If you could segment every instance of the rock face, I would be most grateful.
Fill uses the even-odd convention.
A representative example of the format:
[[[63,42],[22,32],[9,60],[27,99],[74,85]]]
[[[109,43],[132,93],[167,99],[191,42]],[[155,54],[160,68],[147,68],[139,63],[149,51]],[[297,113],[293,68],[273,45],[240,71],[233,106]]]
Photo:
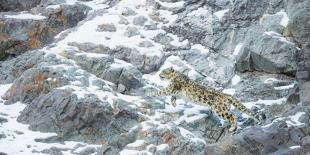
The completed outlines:
[[[27,13],[14,14],[10,13],[1,13],[0,28],[0,59],[5,59],[6,57],[19,55],[27,50],[42,47],[48,43],[50,43],[53,41],[53,37],[60,32],[68,28],[75,26],[80,21],[86,17],[86,13],[90,9],[84,5],[61,5],[57,8],[47,9],[38,7],[33,9],[33,12],[38,12],[43,15],[35,15],[31,12]]]
[[[32,0],[28,1],[18,0],[3,0],[2,2],[1,0],[0,8],[0,12],[7,11],[19,11],[28,10],[38,5],[38,3],[39,5],[41,0]]]
[[[112,108],[108,102],[104,102],[94,96],[90,95],[80,100],[69,88],[64,90],[55,90],[47,94],[41,96],[29,104],[29,105],[23,112],[19,118],[20,121],[29,124],[31,129],[44,131],[47,132],[57,132],[60,138],[74,140],[85,141],[91,143],[98,143],[111,142],[115,139],[122,137],[121,133],[125,133],[139,121],[139,115],[135,109],[127,109],[129,108],[122,109],[121,100],[118,106]]]
[[[260,1],[248,0],[202,0],[188,1],[166,0],[126,0],[121,1],[111,0],[100,1],[92,0],[82,0],[74,1],[60,0],[20,1],[4,0],[0,6],[0,154],[17,154],[15,152],[47,154],[105,154],[109,155],[120,154],[152,154],[159,155],[182,154],[307,154],[310,150],[310,111],[309,107],[310,99],[310,27],[309,0],[264,0]],[[147,93],[164,89],[169,83],[159,77],[160,71],[171,66],[196,82],[234,96],[248,108],[266,118],[258,123],[232,106],[230,112],[237,116],[238,128],[234,134],[228,132],[230,124],[216,115],[210,107],[198,105],[177,96],[177,106],[173,107],[170,102],[170,97],[148,97]]]

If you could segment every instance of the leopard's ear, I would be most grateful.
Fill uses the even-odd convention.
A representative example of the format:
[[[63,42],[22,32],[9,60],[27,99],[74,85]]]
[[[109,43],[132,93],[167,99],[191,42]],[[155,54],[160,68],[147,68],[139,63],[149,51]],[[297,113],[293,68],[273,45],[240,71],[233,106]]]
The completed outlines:
[[[169,66],[168,71],[172,72],[176,71],[172,68],[174,67],[170,67]]]

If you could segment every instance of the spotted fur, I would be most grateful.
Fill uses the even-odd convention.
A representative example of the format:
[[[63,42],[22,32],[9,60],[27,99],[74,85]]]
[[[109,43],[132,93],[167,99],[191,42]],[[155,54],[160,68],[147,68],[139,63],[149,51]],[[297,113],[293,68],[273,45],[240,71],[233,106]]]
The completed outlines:
[[[218,91],[214,89],[204,86],[200,85],[197,83],[191,80],[180,72],[176,71],[172,68],[167,68],[161,72],[159,76],[167,79],[171,81],[168,87],[164,88],[160,91],[149,94],[151,96],[163,96],[172,95],[171,100],[171,104],[176,107],[176,95],[184,97],[200,105],[207,105],[211,107],[215,111],[217,115],[229,121],[231,125],[228,131],[232,132],[237,129],[237,117],[231,113],[229,111],[231,105],[235,106],[238,110],[247,114],[253,117],[257,121],[261,119],[254,113],[248,109],[240,102],[232,96]]]

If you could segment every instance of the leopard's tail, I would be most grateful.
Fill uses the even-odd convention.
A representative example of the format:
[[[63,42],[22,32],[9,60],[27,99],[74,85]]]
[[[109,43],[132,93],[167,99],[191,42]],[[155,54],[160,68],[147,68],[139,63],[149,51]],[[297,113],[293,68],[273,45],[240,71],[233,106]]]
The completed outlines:
[[[230,100],[231,104],[235,106],[238,110],[244,113],[245,113],[254,119],[255,119],[255,121],[259,122],[263,120],[264,118],[259,114],[252,111],[245,106],[239,101],[233,97],[231,95]]]

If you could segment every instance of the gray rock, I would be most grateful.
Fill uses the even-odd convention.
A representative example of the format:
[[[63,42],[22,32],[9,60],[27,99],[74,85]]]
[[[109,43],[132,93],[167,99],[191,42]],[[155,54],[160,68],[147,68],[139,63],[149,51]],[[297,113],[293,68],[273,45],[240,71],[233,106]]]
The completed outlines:
[[[149,55],[141,54],[138,50],[122,46],[117,46],[116,48],[112,49],[108,47],[102,45],[98,45],[90,43],[70,43],[71,46],[75,46],[79,48],[79,50],[97,53],[102,53],[110,55],[118,59],[120,59],[132,64],[133,65],[142,73],[149,73],[154,71],[158,69],[165,59],[165,55]]]
[[[0,62],[0,82],[1,84],[12,83],[16,78],[20,77],[25,70],[38,66],[38,64],[42,63],[46,63],[50,65],[55,65],[60,63],[59,59],[58,61],[55,55],[49,55],[45,57],[43,56],[45,56],[44,52],[43,52],[39,50],[33,50],[35,51],[27,52],[13,59],[2,62]]]
[[[67,28],[71,27],[76,26],[78,22],[85,18],[89,8],[84,5],[77,4],[75,5],[61,5],[58,9],[54,10],[53,9],[37,8],[37,12],[46,17],[45,19],[32,19],[10,18],[5,18],[5,15],[9,15],[13,13],[4,13],[4,19],[2,16],[0,33],[1,31],[0,42],[0,58],[5,58],[11,56],[19,55],[24,52],[30,49],[35,49],[52,42],[55,35],[60,32]]]
[[[19,11],[28,10],[36,6],[40,3],[41,0],[32,0],[28,1],[20,0],[2,0],[0,4],[0,12],[9,11]]]
[[[287,27],[286,34],[286,35],[291,36],[300,44],[306,44],[310,42],[310,36],[309,38],[310,33],[309,26],[310,28],[310,23],[306,21],[309,21],[310,15],[309,8],[305,7],[310,5],[310,2],[305,0],[299,0],[301,1],[293,0],[292,1],[288,1],[287,4],[288,15],[290,19]]]
[[[283,17],[283,15],[274,14],[270,15],[271,14],[267,14],[265,15],[260,19],[260,23],[263,27],[265,31],[273,31],[281,34],[283,32],[284,28],[283,26],[279,24],[281,21]]]
[[[148,48],[154,46],[151,42],[147,41],[142,41],[144,42],[138,43],[140,44],[137,46],[142,47]]]
[[[122,92],[124,92],[122,88],[124,86],[126,91],[131,91],[129,90],[134,89],[142,86],[141,78],[142,76],[140,72],[133,66],[123,66],[127,62],[122,62],[123,64],[118,64],[116,63],[114,58],[110,56],[94,57],[89,57],[86,55],[75,55],[75,53],[70,53],[70,51],[66,51],[66,56],[71,59],[75,60],[79,66],[85,70],[97,76],[98,77],[108,81],[112,82],[118,86],[120,86],[118,89]],[[118,67],[117,65],[122,65]],[[115,66],[116,64],[116,67],[112,67]]]
[[[138,29],[136,27],[132,26],[128,26],[126,29],[127,31],[123,34],[128,37],[132,37],[138,35],[140,35],[140,33]]]
[[[137,13],[135,11],[128,7],[124,7],[124,9],[123,9],[121,14],[124,16],[135,16]]]
[[[288,126],[286,122],[282,120],[276,121],[266,127],[252,127],[248,129],[244,130],[244,132],[227,138],[221,142],[209,145],[206,146],[206,154],[268,154],[306,154],[310,149],[302,146],[297,149],[289,149],[290,146],[299,146],[303,138],[304,138],[309,134],[309,130],[306,128],[309,128],[309,108],[305,107],[301,107],[304,109],[298,108],[292,109],[291,112],[286,113],[292,115],[299,111],[304,111],[305,113],[304,117],[298,120],[305,124],[301,126]],[[297,138],[292,138],[296,136]]]
[[[142,16],[135,17],[133,20],[133,24],[136,25],[143,26],[147,20],[147,18],[141,15]]]
[[[120,17],[120,21],[117,23],[127,25],[129,24],[129,21],[125,18],[121,16]]]
[[[102,25],[98,25],[97,31],[100,31],[98,32],[103,31],[112,32],[116,32],[117,29],[116,28],[114,24],[100,24]]]
[[[298,50],[294,44],[288,41],[284,37],[279,34],[271,32],[266,32],[262,35],[260,35],[260,32],[255,29],[249,32],[247,36],[248,39],[241,49],[241,50],[237,58],[236,66],[239,71],[243,72],[249,70],[255,70],[267,72],[272,73],[278,73],[295,74],[297,69],[297,58]]]
[[[0,117],[0,124],[2,124],[7,122],[9,121],[5,118]]]
[[[184,59],[198,71],[204,75],[214,78],[216,82],[223,84],[229,82],[229,81],[233,76],[235,71],[235,67],[234,66],[233,61],[226,57],[219,55],[210,53],[206,53],[206,51],[202,51],[194,49],[190,50],[186,50],[182,51],[179,52],[180,57]]]
[[[156,24],[154,22],[150,21],[150,22],[145,24],[144,26],[144,30],[157,30],[158,28]]]
[[[304,82],[303,85],[300,86],[300,101],[305,105],[309,105],[310,103],[310,90],[309,92],[310,88],[310,81],[306,82]]]
[[[25,71],[20,77],[16,79],[11,87],[5,94],[2,98],[7,99],[6,103],[13,103],[19,101],[26,103],[30,102],[35,98],[50,91],[54,88],[62,86],[67,84],[68,83],[68,79],[63,76],[62,72],[64,72],[64,67],[61,73],[60,68],[56,69],[45,67],[41,67],[39,68],[32,68]]]
[[[99,99],[93,94],[86,95],[82,98],[78,98],[74,91],[69,89],[56,89],[47,94],[42,95],[30,103],[22,112],[18,119],[19,121],[30,124],[30,129],[48,132],[55,132],[64,139],[69,140],[75,140],[98,144],[104,141],[111,142],[120,138],[122,133],[125,133],[139,121],[140,117],[136,110],[127,106],[120,106],[123,104],[127,104],[126,102],[121,104],[120,101],[113,101],[115,105],[112,109],[111,105],[107,101],[103,101]],[[124,140],[122,143],[126,143]]]
[[[65,0],[41,0],[40,5],[46,7],[50,5],[56,5],[60,4],[65,3]]]
[[[245,73],[241,75],[241,79],[243,79],[237,84],[230,87],[235,88],[236,92],[235,96],[240,100],[244,102],[247,102],[256,101],[260,99],[265,100],[275,100],[279,98],[287,97],[290,93],[290,91],[294,88],[282,90],[276,90],[275,87],[277,87],[286,86],[291,84],[294,83],[294,78],[289,76],[273,74],[268,74],[257,72],[248,72],[250,73]],[[279,81],[273,81],[268,82],[267,79],[276,79]]]

